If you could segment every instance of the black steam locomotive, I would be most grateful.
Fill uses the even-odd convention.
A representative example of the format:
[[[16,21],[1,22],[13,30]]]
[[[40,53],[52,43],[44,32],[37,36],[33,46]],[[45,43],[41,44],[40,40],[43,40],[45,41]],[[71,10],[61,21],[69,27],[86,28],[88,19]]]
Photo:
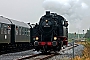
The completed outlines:
[[[55,13],[50,13],[50,11],[46,11],[46,14],[40,18],[39,24],[36,23],[32,29],[31,27],[31,32],[32,30],[31,35],[31,39],[33,40],[33,44],[36,51],[47,52],[56,51],[60,51],[63,45],[67,45],[68,41],[68,21],[66,21],[64,17]]]

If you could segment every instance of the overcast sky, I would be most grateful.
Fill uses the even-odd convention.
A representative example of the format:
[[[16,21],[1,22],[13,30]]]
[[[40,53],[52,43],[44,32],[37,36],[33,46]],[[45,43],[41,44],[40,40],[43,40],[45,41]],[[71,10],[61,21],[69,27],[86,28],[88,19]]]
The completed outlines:
[[[26,22],[34,23],[39,21],[39,19],[45,12],[44,7],[43,9],[42,4],[44,0],[0,0],[0,15],[3,16],[18,20],[18,21],[22,21],[28,23]],[[86,31],[90,26],[90,18],[87,18],[86,22],[85,20],[81,22],[83,23],[81,24],[82,26],[79,30],[80,33],[82,33],[83,28],[85,31],[86,33]],[[74,27],[75,24],[71,25],[69,25],[69,32],[74,32],[72,33],[79,31],[77,30],[79,29],[75,28]],[[90,7],[89,2],[90,4],[90,0],[84,0],[85,3],[89,5]]]

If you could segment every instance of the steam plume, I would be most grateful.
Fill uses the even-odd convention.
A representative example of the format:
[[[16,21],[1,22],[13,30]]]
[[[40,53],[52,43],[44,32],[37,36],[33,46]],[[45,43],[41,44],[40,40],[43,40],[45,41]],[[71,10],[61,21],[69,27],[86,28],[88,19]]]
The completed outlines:
[[[78,0],[46,0],[43,2],[43,6],[45,10],[49,10],[53,12],[57,12],[59,14],[63,15],[66,19],[70,21],[70,23],[73,23],[73,21],[77,23],[77,24],[76,28],[80,28],[80,24],[81,24],[83,18],[86,18],[89,14],[88,15],[89,11],[88,12],[89,8],[88,5],[83,2],[84,1]],[[79,20],[79,24],[78,22]]]

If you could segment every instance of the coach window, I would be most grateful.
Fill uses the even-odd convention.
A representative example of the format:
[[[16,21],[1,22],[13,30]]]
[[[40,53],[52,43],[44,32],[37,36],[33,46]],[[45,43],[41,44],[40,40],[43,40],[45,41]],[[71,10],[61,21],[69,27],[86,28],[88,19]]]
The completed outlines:
[[[24,27],[22,30],[22,35],[24,35]]]
[[[19,35],[21,35],[21,27],[19,27]]]
[[[30,35],[30,29],[28,29],[28,35]]]
[[[1,34],[3,34],[3,24],[1,24]]]
[[[23,35],[25,34],[24,31],[25,33],[25,28],[23,28]]]
[[[0,29],[1,27],[1,22],[0,24]]]
[[[22,35],[25,35],[25,28],[23,26],[22,31]]]
[[[16,26],[16,35],[18,35],[18,26]]]
[[[26,30],[26,34],[28,37],[28,27]]]
[[[9,24],[8,26],[8,34],[10,34],[10,33],[11,28]]]
[[[28,35],[28,27],[26,31],[27,37]]]
[[[4,26],[4,34],[7,34],[7,25],[6,24],[2,25]]]
[[[25,28],[25,35],[27,35],[27,28]]]
[[[26,35],[26,34],[25,31],[26,33],[26,28],[24,28],[24,35]]]
[[[28,27],[27,29],[27,37],[28,35]]]
[[[30,36],[30,29],[28,29],[28,36]]]
[[[23,26],[21,30],[21,35],[23,35]]]
[[[26,34],[28,37],[28,29],[26,27]]]
[[[21,35],[23,35],[23,28],[22,26]]]
[[[0,35],[1,33],[1,22],[0,24]]]

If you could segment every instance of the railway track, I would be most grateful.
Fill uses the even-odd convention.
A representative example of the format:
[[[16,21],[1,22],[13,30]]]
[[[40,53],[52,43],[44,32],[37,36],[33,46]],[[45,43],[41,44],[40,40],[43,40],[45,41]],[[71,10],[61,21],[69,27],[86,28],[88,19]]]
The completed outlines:
[[[57,55],[59,54],[53,53],[49,53],[45,54],[39,53],[41,54],[36,54],[34,55],[21,58],[15,60],[26,60],[24,59],[33,60],[45,60]]]
[[[36,54],[27,56],[25,56],[21,58],[15,60],[21,60],[28,59],[41,55],[41,52],[40,54]]]
[[[53,53],[49,54],[51,53],[43,54],[41,53],[32,55],[21,57],[23,58],[15,59],[16,60],[46,60],[52,57],[57,55],[61,55],[60,52],[65,52],[63,51],[69,50],[73,48],[73,46],[68,46],[68,48],[64,49],[63,49],[58,53]],[[74,47],[77,47],[78,45],[79,44],[75,44]]]
[[[34,60],[45,60],[57,55],[59,55],[54,53],[52,54],[44,55],[38,56],[35,58],[32,59]]]

